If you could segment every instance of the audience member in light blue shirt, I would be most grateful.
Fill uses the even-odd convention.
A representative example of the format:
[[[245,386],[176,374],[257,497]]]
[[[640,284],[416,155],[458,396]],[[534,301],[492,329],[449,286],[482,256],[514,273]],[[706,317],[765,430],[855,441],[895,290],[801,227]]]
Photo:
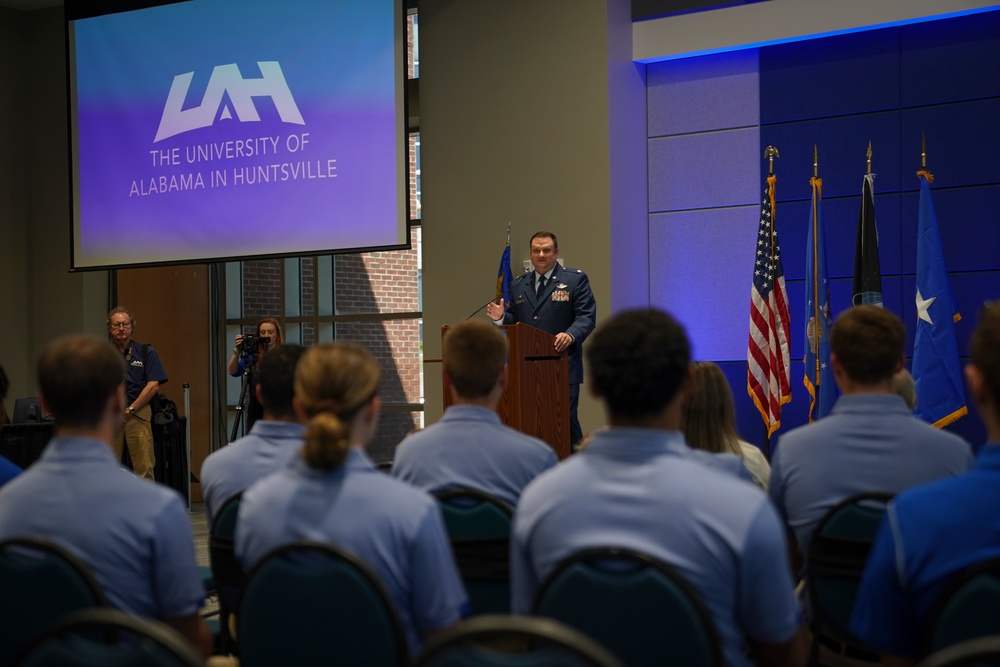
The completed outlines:
[[[970,362],[965,369],[967,395],[975,404],[984,423],[989,441],[979,452],[975,467],[967,474],[941,480],[902,492],[891,502],[869,556],[858,594],[850,629],[860,639],[883,655],[883,664],[903,665],[915,663],[919,658],[920,636],[929,612],[938,596],[954,576],[964,569],[1000,556],[1000,514],[997,509],[1000,498],[1000,302],[993,302],[980,312],[979,323],[970,340]],[[995,610],[981,608],[980,613],[985,616]]]
[[[293,459],[291,465],[257,482],[244,493],[237,519],[235,551],[245,570],[250,570],[268,551],[296,541],[309,540],[333,544],[356,555],[374,570],[390,593],[405,628],[411,653],[415,655],[426,637],[459,621],[467,609],[466,595],[453,558],[438,504],[426,493],[378,472],[363,451],[375,432],[379,414],[379,370],[370,353],[353,344],[327,344],[306,351],[296,369],[294,406],[307,429],[301,457]]]
[[[892,312],[875,306],[860,306],[840,313],[830,331],[831,363],[835,380],[841,392],[829,416],[781,435],[771,461],[769,495],[787,524],[791,543],[803,558],[814,529],[826,512],[841,500],[856,494],[870,492],[896,493],[906,488],[966,472],[974,464],[971,446],[957,435],[934,428],[918,419],[893,388],[893,377],[902,366],[906,332],[902,321]]]
[[[259,479],[286,466],[296,454],[303,441],[305,428],[300,424],[293,408],[295,366],[305,349],[302,345],[278,345],[261,358],[258,367],[258,380],[254,391],[263,410],[263,419],[255,421],[249,434],[212,454],[204,460],[201,471],[201,483],[204,496],[207,522],[210,527],[217,510],[230,498],[243,491]]]
[[[210,653],[212,640],[208,628],[198,612],[203,605],[203,585],[196,563],[191,524],[181,497],[174,490],[131,476],[118,465],[111,448],[112,437],[121,427],[126,405],[123,381],[126,369],[124,358],[109,341],[79,335],[58,339],[45,348],[38,362],[38,383],[43,410],[55,418],[55,435],[36,464],[0,489],[0,537],[37,536],[55,541],[79,556],[90,568],[113,606],[134,614],[163,621],[182,634],[204,656]]]
[[[515,507],[522,490],[536,476],[557,463],[554,451],[546,443],[501,424],[496,410],[508,379],[506,336],[491,324],[476,320],[466,320],[448,329],[444,338],[442,354],[444,385],[453,401],[439,422],[409,436],[398,445],[391,475],[429,492],[458,487],[472,488],[495,496]]]
[[[674,567],[697,590],[716,624],[727,665],[750,666],[752,651],[759,666],[794,667],[805,663],[806,649],[799,608],[793,589],[782,525],[765,495],[750,483],[719,472],[693,457],[680,431],[683,398],[691,383],[689,342],[681,326],[669,315],[651,309],[623,312],[600,327],[590,339],[588,351],[592,392],[606,404],[610,427],[595,434],[582,452],[539,476],[525,489],[515,514],[511,546],[512,612],[529,613],[539,586],[560,562],[579,550],[596,547],[624,547],[648,553]]]

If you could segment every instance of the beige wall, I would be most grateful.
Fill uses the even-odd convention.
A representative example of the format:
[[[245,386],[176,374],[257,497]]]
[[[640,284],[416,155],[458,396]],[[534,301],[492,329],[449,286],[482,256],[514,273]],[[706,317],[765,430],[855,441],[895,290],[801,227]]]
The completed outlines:
[[[26,92],[27,28],[27,13],[0,8],[0,62],[5,63],[0,69],[0,148],[0,255],[0,319],[4,340],[0,360],[12,382],[8,409],[12,409],[13,398],[26,394],[30,363],[28,353],[29,330],[28,319],[28,293],[25,287],[28,283],[28,203],[24,195],[28,188],[28,147],[27,136],[23,129],[26,123],[23,101]]]
[[[542,228],[557,233],[564,263],[588,272],[602,321],[611,310],[611,270],[612,214],[627,216],[614,221],[614,226],[645,227],[644,208],[621,205],[619,185],[611,181],[611,161],[641,184],[640,204],[645,205],[645,166],[644,143],[644,94],[631,59],[628,0],[511,0],[499,3],[422,0],[420,8],[421,51],[420,86],[425,359],[440,358],[440,326],[463,319],[492,295],[508,219],[512,226],[512,264],[516,273],[527,256],[528,238]],[[435,421],[441,412],[440,364],[425,364],[427,422]],[[611,145],[613,121],[625,106],[636,123],[628,152]],[[579,414],[585,432],[603,423],[603,415],[584,391]],[[618,133],[618,140],[632,133],[629,128]],[[608,104],[611,90],[616,92],[615,104]],[[619,76],[633,81],[622,84]]]
[[[28,12],[0,10],[0,53],[6,66],[0,69],[0,82],[4,91],[0,107],[0,227],[4,239],[0,244],[0,283],[3,287],[4,344],[0,359],[12,379],[11,398],[36,394],[33,362],[46,343],[63,334],[82,331],[104,335],[107,308],[108,272],[70,274],[67,95],[63,16],[62,7]]]

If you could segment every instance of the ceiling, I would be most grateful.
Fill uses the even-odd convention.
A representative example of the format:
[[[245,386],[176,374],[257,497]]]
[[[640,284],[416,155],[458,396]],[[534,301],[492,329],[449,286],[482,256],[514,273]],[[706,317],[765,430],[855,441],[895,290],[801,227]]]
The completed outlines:
[[[27,11],[41,9],[63,5],[63,0],[0,0],[0,7]]]

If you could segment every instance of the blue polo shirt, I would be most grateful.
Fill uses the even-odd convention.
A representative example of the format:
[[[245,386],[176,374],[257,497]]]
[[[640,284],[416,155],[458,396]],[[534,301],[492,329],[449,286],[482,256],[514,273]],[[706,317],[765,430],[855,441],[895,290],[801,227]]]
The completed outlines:
[[[235,537],[235,553],[245,570],[249,570],[268,552],[280,546],[304,539],[336,545],[356,555],[373,569],[389,591],[404,625],[412,656],[419,652],[422,636],[457,622],[465,614],[467,600],[436,501],[428,494],[379,472],[363,452],[352,446],[342,466],[328,472],[312,469],[300,458],[293,458],[288,467],[264,478],[246,490],[240,504]]]
[[[299,423],[265,420],[257,420],[248,435],[209,455],[202,464],[200,481],[204,497],[207,521],[210,527],[217,510],[230,498],[243,491],[259,479],[286,466],[297,453],[305,435],[305,427]]]
[[[974,468],[964,475],[939,481],[902,492],[890,503],[869,557],[856,601],[851,628],[858,638],[880,652],[899,656],[916,657],[922,624],[935,598],[952,576],[968,566],[1000,556],[1000,443],[992,443],[981,449]]]
[[[23,472],[21,468],[4,457],[0,455],[0,488],[2,486]]]
[[[398,446],[392,470],[392,476],[430,492],[456,487],[473,488],[498,497],[514,507],[524,487],[541,472],[556,465],[557,458],[552,448],[540,440],[528,436],[502,424],[496,412],[473,405],[452,405],[438,422],[405,438]]]
[[[156,381],[162,384],[168,382],[168,377],[156,351],[152,345],[147,345],[145,359],[142,353],[142,344],[131,340],[125,354],[126,360],[126,375],[125,379],[127,400],[131,402],[136,400],[141,392],[150,381]]]
[[[804,555],[815,528],[826,512],[841,500],[858,493],[875,492],[897,493],[907,488],[963,473],[971,467],[974,461],[972,450],[967,442],[955,434],[937,429],[917,419],[900,396],[887,394],[852,394],[839,396],[829,415],[811,424],[794,429],[780,438],[771,460],[771,474],[768,493],[777,509],[795,536],[800,552]]]
[[[593,547],[623,547],[645,552],[675,567],[700,594],[716,623],[727,665],[746,666],[753,664],[743,652],[751,641],[776,645],[791,640],[801,623],[801,615],[793,589],[784,532],[776,512],[758,487],[708,466],[692,455],[680,432],[648,429],[613,428],[596,432],[584,451],[539,476],[525,489],[515,514],[511,545],[512,612],[529,613],[539,585],[563,559],[580,550]]]
[[[48,443],[40,459],[29,469],[0,489],[0,538],[33,535],[56,541],[82,559],[91,569],[113,606],[139,616],[157,619],[172,619],[195,614],[203,604],[203,584],[196,562],[191,522],[181,496],[171,489],[136,478],[118,465],[109,445],[101,441],[72,437],[55,437]]]

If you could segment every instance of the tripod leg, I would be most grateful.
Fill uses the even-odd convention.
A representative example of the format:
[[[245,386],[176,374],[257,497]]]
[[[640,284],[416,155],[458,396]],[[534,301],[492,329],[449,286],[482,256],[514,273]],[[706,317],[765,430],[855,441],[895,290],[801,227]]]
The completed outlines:
[[[229,443],[234,442],[237,438],[243,415],[245,411],[246,399],[248,394],[250,374],[250,364],[248,360],[242,376],[240,396],[236,408],[237,413],[234,422]]]

